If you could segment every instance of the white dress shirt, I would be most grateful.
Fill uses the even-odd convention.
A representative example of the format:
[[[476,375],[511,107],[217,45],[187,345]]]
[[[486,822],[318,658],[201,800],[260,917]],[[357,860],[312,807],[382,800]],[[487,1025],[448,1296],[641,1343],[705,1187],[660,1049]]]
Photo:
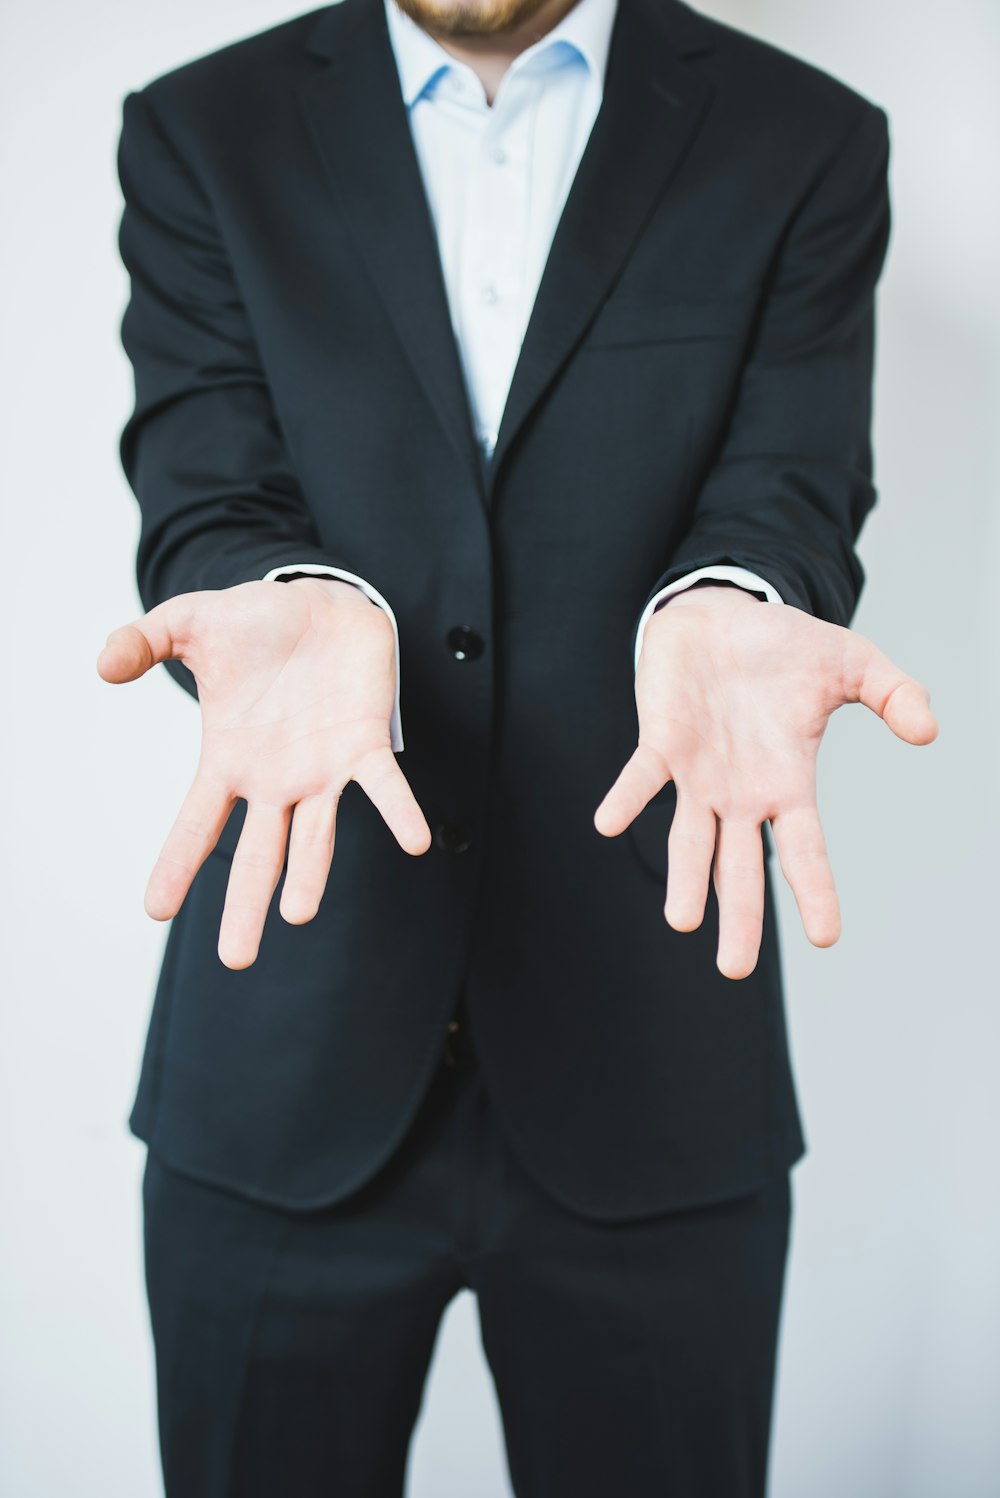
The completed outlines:
[[[617,0],[580,0],[547,34],[516,56],[504,73],[491,107],[480,79],[470,66],[454,58],[391,0],[384,0],[388,29],[424,187],[435,228],[452,324],[478,436],[487,457],[492,454],[518,356],[554,232],[600,106]],[[688,573],[654,595],[640,616],[633,663],[637,668],[645,626],[652,612],[672,595],[704,577],[732,582],[762,594],[769,602],[783,601],[772,585],[746,569],[720,564]],[[396,646],[396,693],[390,726],[392,749],[404,748],[399,707],[399,642],[397,620],[387,600],[363,578],[337,567],[285,565],[266,574],[267,581],[302,573],[338,577],[358,586],[391,616]]]

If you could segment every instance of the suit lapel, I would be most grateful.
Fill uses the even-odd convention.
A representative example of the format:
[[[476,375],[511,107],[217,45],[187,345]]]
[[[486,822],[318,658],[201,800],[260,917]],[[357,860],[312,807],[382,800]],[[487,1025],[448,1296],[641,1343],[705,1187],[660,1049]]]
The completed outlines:
[[[702,50],[694,16],[670,0],[620,0],[608,62],[603,101],[557,226],[513,377],[492,461],[484,464],[476,439],[450,314],[435,230],[409,128],[381,0],[346,0],[319,13],[309,49],[328,63],[300,85],[303,103],[335,194],[401,342],[453,446],[470,469],[487,504],[504,456],[595,314],[701,123],[711,90],[698,70],[685,66],[684,55]]]
[[[711,90],[699,71],[686,65],[670,44],[654,0],[620,0],[605,77],[604,98],[566,202],[549,253],[510,388],[493,457],[491,483],[519,431],[600,306],[640,234],[643,225],[688,148],[702,120]]]
[[[300,84],[301,96],[315,140],[343,214],[408,357],[448,437],[481,486],[483,471],[450,314],[436,235],[413,144],[381,0],[344,0],[321,14],[309,48],[328,61]]]

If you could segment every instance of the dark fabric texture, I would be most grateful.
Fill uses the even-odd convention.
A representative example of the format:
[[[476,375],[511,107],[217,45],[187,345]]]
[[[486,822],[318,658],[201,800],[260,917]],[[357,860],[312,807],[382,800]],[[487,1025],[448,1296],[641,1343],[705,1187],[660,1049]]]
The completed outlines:
[[[663,919],[671,785],[616,839],[595,832],[592,813],[637,742],[632,653],[641,608],[664,582],[707,562],[743,564],[773,581],[789,605],[845,625],[863,582],[853,543],[874,498],[869,437],[874,292],[888,237],[886,115],[830,76],[668,0],[621,0],[602,107],[560,221],[518,361],[493,458],[487,465],[476,447],[438,256],[379,0],[345,0],[174,70],[127,97],[120,145],[121,251],[132,280],[122,339],[135,370],[136,400],[120,449],[142,511],[137,580],[146,607],[179,593],[254,580],[279,564],[325,560],[365,576],[390,600],[400,625],[403,769],[433,829],[458,822],[467,834],[414,859],[401,851],[356,783],[341,798],[332,878],[317,919],[291,928],[273,910],[255,966],[232,973],[216,957],[218,922],[242,813],[236,812],[170,930],[131,1125],[165,1159],[193,1175],[287,1207],[335,1203],[368,1179],[403,1137],[429,1084],[447,1018],[464,988],[488,1091],[523,1162],[566,1206],[609,1221],[737,1195],[781,1174],[805,1149],[789,1061],[771,887],[758,970],[738,985],[716,972],[716,897],[699,932],[677,935]],[[456,624],[473,628],[486,644],[477,659],[457,659],[446,638]]]
[[[477,1069],[440,1065],[408,1138],[389,1164],[349,1200],[307,1213],[273,1208],[177,1174],[149,1154],[144,1183],[147,1282],[156,1350],[160,1432],[167,1498],[400,1498],[413,1428],[441,1315],[449,1300],[466,1287],[476,1294],[483,1344],[497,1388],[513,1488],[519,1498],[765,1498],[775,1361],[791,1210],[787,1173],[743,1197],[629,1223],[597,1223],[562,1209],[527,1176],[499,1130]]]

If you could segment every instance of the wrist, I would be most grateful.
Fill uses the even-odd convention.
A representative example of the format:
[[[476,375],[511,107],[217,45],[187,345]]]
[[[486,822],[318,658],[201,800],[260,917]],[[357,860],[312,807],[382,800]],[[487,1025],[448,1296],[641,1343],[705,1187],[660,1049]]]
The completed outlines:
[[[327,596],[367,604],[373,603],[356,584],[340,578],[306,574],[301,574],[280,580],[283,584],[301,588],[304,585],[319,589]]]
[[[740,606],[745,600],[757,603],[764,601],[756,594],[738,584],[723,580],[705,579],[694,583],[663,600],[654,611],[654,615],[667,607],[677,608],[685,605],[704,606]]]

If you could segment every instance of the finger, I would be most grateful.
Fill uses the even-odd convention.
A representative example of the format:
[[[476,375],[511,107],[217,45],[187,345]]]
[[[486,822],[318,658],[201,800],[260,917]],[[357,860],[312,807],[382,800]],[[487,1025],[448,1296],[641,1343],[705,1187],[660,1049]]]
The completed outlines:
[[[270,903],[281,873],[291,813],[290,808],[250,806],[232,862],[222,920],[218,948],[220,959],[228,968],[241,969],[250,966],[256,958]]]
[[[905,673],[870,641],[859,635],[856,639],[857,659],[852,673],[857,683],[856,698],[883,719],[892,732],[903,741],[917,745],[929,744],[938,736],[938,723],[930,708],[930,695],[926,687]]]
[[[672,778],[662,754],[641,740],[594,812],[594,827],[604,836],[617,836],[626,829],[655,794]]]
[[[720,820],[718,832],[714,879],[719,908],[719,938],[717,965],[724,976],[733,979],[749,977],[756,965],[762,936],[764,901],[763,848],[759,826],[751,822]]]
[[[332,793],[308,797],[298,803],[293,814],[288,862],[279,908],[283,919],[292,924],[304,924],[316,915],[327,883],[334,849],[336,813],[339,794]]]
[[[215,845],[237,798],[222,793],[220,786],[198,776],[189,790],[149,878],[144,899],[145,911],[155,920],[169,920],[177,913],[198,870]]]
[[[704,917],[717,832],[716,816],[710,808],[680,792],[668,839],[668,876],[665,914],[668,922],[676,931],[687,932],[697,929]]]
[[[367,752],[359,762],[352,778],[358,782],[381,815],[403,850],[414,855],[422,854],[431,847],[432,838],[429,826],[397,761],[394,751],[387,746],[380,746]]]
[[[126,682],[139,678],[157,664],[169,659],[179,658],[184,640],[188,633],[192,609],[190,594],[183,594],[165,601],[137,620],[112,631],[97,659],[97,671],[105,681],[116,683]]]
[[[771,827],[783,874],[794,894],[805,932],[810,942],[819,947],[829,947],[837,941],[841,928],[839,903],[819,815],[814,806],[781,813],[771,819]]]

